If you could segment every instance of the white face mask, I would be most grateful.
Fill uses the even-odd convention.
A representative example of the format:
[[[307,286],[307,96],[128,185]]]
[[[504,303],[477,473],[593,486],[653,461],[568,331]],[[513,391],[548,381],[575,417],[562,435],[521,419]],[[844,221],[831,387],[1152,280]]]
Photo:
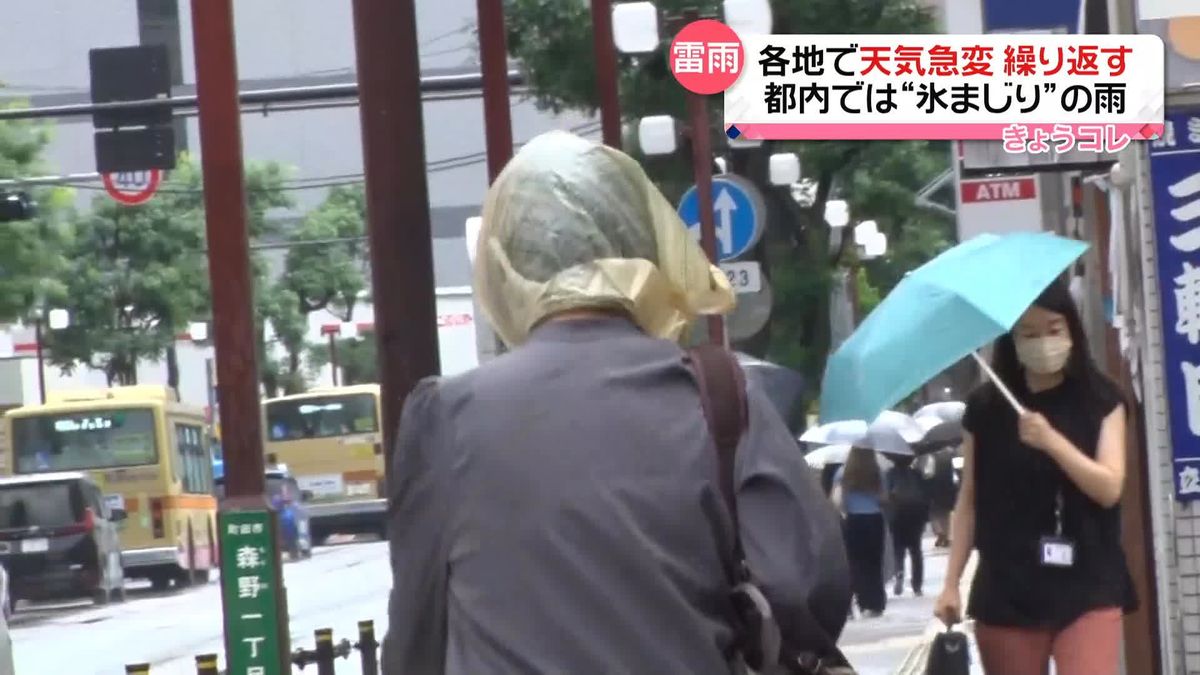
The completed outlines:
[[[1066,336],[1049,336],[1037,338],[1014,338],[1018,358],[1022,365],[1030,371],[1037,374],[1044,375],[1054,374],[1062,371],[1069,359],[1073,345],[1072,340]]]

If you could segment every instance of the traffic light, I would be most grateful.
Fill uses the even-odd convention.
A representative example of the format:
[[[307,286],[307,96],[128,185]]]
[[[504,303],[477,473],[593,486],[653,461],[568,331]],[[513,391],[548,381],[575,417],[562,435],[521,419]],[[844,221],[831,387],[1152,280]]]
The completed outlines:
[[[0,191],[0,222],[6,222],[32,219],[37,213],[37,205],[27,193],[21,192],[13,193]]]

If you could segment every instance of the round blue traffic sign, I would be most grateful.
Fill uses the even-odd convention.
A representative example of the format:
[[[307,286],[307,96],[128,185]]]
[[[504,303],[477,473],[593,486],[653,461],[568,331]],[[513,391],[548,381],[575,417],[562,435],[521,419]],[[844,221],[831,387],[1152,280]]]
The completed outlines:
[[[713,213],[719,261],[727,261],[741,257],[751,250],[761,236],[765,211],[761,196],[749,181],[733,175],[722,175],[713,178]],[[679,204],[678,213],[691,233],[698,238],[700,225],[697,191],[694,184],[684,195]]]

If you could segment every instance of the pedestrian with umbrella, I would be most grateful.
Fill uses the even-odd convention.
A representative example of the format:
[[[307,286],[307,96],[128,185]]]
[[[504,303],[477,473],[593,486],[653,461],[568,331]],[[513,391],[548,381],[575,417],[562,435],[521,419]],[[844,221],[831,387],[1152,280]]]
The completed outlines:
[[[865,618],[875,618],[882,615],[886,607],[887,598],[884,586],[885,572],[884,565],[887,546],[887,524],[885,518],[886,494],[881,467],[874,450],[859,445],[851,449],[847,460],[834,477],[833,499],[843,513],[846,550],[850,565],[852,590],[860,611]]]
[[[1052,659],[1059,675],[1114,675],[1118,672],[1122,614],[1137,604],[1120,542],[1120,501],[1125,469],[1126,409],[1119,388],[1101,373],[1090,356],[1079,312],[1067,286],[1057,279],[1087,249],[1084,244],[1047,234],[1028,234],[984,235],[948,251],[905,278],[830,361],[821,408],[853,418],[894,403],[925,380],[965,356],[974,354],[990,381],[969,397],[963,423],[963,478],[952,523],[951,550],[945,584],[934,613],[950,626],[964,617],[958,584],[972,548],[981,557],[966,610],[976,621],[977,640],[986,673],[1045,673]],[[993,366],[986,363],[975,351],[994,340]],[[847,394],[861,386],[857,402]]]

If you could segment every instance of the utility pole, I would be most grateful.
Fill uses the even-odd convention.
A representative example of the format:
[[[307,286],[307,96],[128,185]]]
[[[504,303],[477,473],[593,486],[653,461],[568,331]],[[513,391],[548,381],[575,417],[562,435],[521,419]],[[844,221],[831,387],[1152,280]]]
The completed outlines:
[[[46,401],[45,366],[43,340],[43,317],[39,314],[35,319],[35,329],[36,355],[38,375],[39,398],[39,402],[44,405]]]
[[[713,167],[712,144],[707,96],[688,91],[686,95],[689,133],[691,142],[693,171],[696,189],[701,245],[711,263],[717,265],[720,261],[716,238],[713,202]],[[707,329],[709,341],[714,344],[728,347],[724,316],[710,314],[707,318]],[[690,23],[705,18],[695,9],[687,9],[680,16],[669,19],[667,23],[674,34]]]
[[[477,23],[480,46],[480,64],[484,112],[485,138],[489,185],[494,182],[514,153],[508,83],[503,74],[507,71],[507,52],[503,5],[503,0],[477,0]],[[505,352],[506,348],[499,336],[493,333],[494,353],[499,355]]]
[[[227,664],[229,671],[282,675],[290,671],[290,640],[286,595],[280,561],[277,517],[266,498],[253,307],[254,290],[251,269],[241,135],[233,0],[191,0],[201,158],[213,319],[212,323],[217,372],[219,416],[222,421],[226,495],[218,516],[219,550]],[[261,552],[259,566],[238,565],[238,551],[248,548]],[[251,598],[240,592],[243,582],[260,584],[262,591]]]
[[[619,96],[619,83],[616,65],[616,52],[613,33],[611,0],[591,0],[591,15],[593,26],[593,58],[596,75],[596,83],[601,116],[603,141],[606,145],[618,149],[622,148],[622,135]]]
[[[262,498],[265,488],[253,309],[250,300],[254,295],[246,217],[247,203],[244,182],[232,0],[193,0],[193,23],[205,209],[213,315],[213,328],[217,377],[221,384],[218,403],[225,436],[226,490],[228,497]]]
[[[513,154],[513,141],[507,73],[507,52],[503,5],[502,0],[477,0],[477,22],[480,45],[480,66],[483,83],[483,99],[489,184],[495,180]]]
[[[440,373],[431,228],[428,193],[415,0],[354,0],[353,6],[368,221],[376,335],[382,393],[385,470],[391,476],[395,438],[405,398],[420,379]],[[507,87],[506,72],[500,75]]]
[[[712,155],[707,96],[687,91],[687,104],[692,152],[692,160],[700,224],[701,244],[710,261],[715,265],[719,263],[713,206],[713,186]],[[708,338],[711,343],[726,346],[724,317],[719,315],[709,315],[707,319]]]

